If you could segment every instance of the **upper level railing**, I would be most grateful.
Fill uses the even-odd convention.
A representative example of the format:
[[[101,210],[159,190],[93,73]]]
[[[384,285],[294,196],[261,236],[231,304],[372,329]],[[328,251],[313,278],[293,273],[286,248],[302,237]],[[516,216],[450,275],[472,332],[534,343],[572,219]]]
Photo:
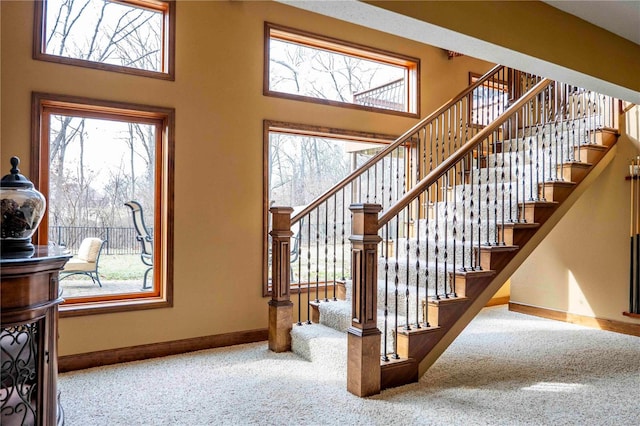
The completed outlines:
[[[399,111],[405,111],[407,102],[407,93],[405,89],[405,79],[401,78],[386,84],[353,94],[353,103],[360,105],[368,106]]]

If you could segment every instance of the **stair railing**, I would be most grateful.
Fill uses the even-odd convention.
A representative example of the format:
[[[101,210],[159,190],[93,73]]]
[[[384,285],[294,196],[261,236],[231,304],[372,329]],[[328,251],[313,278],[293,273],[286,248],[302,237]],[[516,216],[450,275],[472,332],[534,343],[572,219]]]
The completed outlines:
[[[375,383],[363,382],[360,371],[376,371],[378,360],[365,350],[381,344],[382,364],[398,360],[397,334],[432,327],[429,322],[428,301],[443,303],[456,297],[456,275],[488,269],[484,252],[516,249],[505,230],[518,224],[532,223],[526,206],[546,201],[543,182],[564,180],[561,165],[568,161],[587,163],[581,147],[595,143],[594,134],[595,129],[616,128],[617,102],[610,97],[543,78],[504,112],[448,157],[444,158],[398,200],[379,214],[380,205],[362,203],[351,205],[355,220],[351,240],[353,244],[353,295],[352,324],[349,330],[348,380],[350,392],[363,396],[379,392]],[[383,317],[379,322],[378,309]]]
[[[422,120],[385,149],[373,157],[291,218],[291,226],[301,223],[298,259],[292,266],[289,276],[289,283],[296,283],[297,297],[297,324],[311,323],[311,304],[337,299],[340,289],[338,285],[351,277],[348,236],[351,226],[351,214],[348,209],[352,203],[371,203],[380,204],[383,210],[392,205],[405,194],[431,170],[475,136],[484,126],[498,116],[523,93],[541,78],[498,65],[432,114]],[[272,271],[280,266],[273,264]],[[288,274],[280,274],[282,280]],[[280,288],[289,286],[281,283]]]

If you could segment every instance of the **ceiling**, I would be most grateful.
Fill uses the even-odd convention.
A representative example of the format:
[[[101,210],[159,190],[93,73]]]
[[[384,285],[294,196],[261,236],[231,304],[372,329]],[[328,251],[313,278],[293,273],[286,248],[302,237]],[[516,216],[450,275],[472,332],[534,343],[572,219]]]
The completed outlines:
[[[560,1],[543,1],[553,7],[568,13],[600,27],[640,45],[640,0],[636,0],[582,1],[571,1],[564,0]]]
[[[361,1],[352,0],[329,1],[325,0],[275,0],[285,4],[399,36],[441,48],[451,50],[488,61],[546,76],[555,80],[567,82],[640,105],[640,92],[590,75],[513,50],[459,33],[430,23],[397,13],[393,13]],[[613,0],[609,1],[546,1],[551,6],[560,9],[624,37],[640,45],[640,0],[622,1]]]

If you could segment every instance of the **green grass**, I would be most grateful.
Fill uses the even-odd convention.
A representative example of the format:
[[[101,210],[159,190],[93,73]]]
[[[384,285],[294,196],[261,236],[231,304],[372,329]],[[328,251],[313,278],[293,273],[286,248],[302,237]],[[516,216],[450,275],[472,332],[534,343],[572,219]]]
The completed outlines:
[[[149,267],[143,264],[139,255],[109,255],[101,254],[99,262],[99,273],[102,280],[142,280],[144,273]],[[73,275],[67,279],[86,279],[86,276],[78,275]]]
[[[141,279],[148,267],[143,264],[139,255],[102,255],[100,258],[99,270],[104,279],[117,280]]]

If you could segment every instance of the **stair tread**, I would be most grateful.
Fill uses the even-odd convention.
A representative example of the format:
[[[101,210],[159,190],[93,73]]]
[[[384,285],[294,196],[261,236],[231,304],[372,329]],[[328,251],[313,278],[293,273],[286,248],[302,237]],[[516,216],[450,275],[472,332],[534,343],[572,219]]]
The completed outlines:
[[[505,223],[504,225],[508,226],[512,225],[514,229],[517,229],[536,228],[540,226],[540,224],[535,222],[511,222],[509,223]]]

